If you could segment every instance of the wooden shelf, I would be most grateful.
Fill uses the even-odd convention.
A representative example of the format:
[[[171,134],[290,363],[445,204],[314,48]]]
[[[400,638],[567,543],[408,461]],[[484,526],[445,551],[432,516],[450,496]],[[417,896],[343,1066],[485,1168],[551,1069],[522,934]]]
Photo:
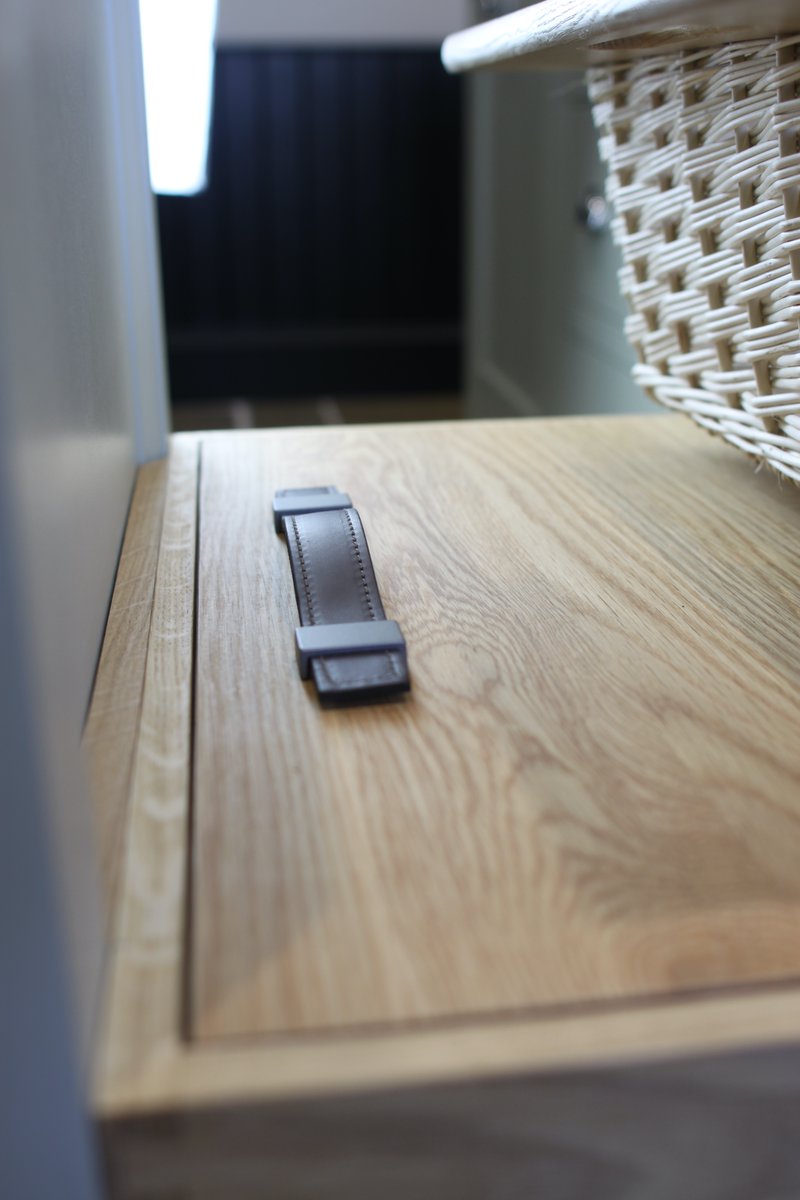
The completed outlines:
[[[800,31],[800,2],[794,0],[690,0],[543,0],[543,2],[449,36],[442,45],[442,59],[448,71],[459,72],[487,66],[572,68],[683,48],[710,46],[734,40],[764,37]]]
[[[744,458],[672,416],[177,435],[167,470],[143,472],[131,521],[149,529],[164,505],[157,573],[138,581],[129,558],[114,599],[96,695],[109,713],[109,688],[129,677],[126,708],[104,743],[100,710],[89,717],[95,778],[109,779],[121,746],[133,745],[128,785],[97,794],[103,857],[114,907],[106,1005],[96,1073],[96,1105],[115,1197],[489,1196],[485,1180],[513,1164],[527,1184],[543,1179],[555,1146],[570,1146],[570,1170],[590,1170],[594,1194],[612,1195],[619,1169],[664,1176],[663,1128],[692,1128],[702,1094],[707,1137],[699,1158],[723,1180],[765,1167],[798,1100],[786,1066],[800,1062],[800,755],[800,628],[798,608],[800,493],[754,471]],[[272,529],[268,508],[274,488],[333,482],[351,493],[365,523],[388,615],[400,621],[409,643],[414,690],[405,703],[325,712],[297,675],[291,646],[295,612],[285,548]],[[712,1196],[691,1187],[698,1160],[671,1155],[675,1195]],[[129,643],[118,631],[132,601],[150,607],[149,637],[137,617]]]

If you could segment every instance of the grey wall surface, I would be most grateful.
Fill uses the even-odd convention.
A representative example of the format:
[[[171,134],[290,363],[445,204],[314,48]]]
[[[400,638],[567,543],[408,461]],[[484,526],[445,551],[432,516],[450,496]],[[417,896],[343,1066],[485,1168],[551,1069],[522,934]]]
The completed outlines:
[[[164,451],[166,413],[152,205],[147,174],[136,0],[0,0],[0,626],[3,648],[0,676],[0,928],[2,932],[0,1007],[0,1195],[14,1199],[92,1198],[95,1168],[85,1109],[86,1074],[102,964],[102,922],[95,885],[89,797],[78,751],[137,461]]]
[[[219,45],[288,44],[386,45],[391,44],[438,45],[447,34],[474,23],[477,18],[474,0],[294,0],[290,3],[274,3],[267,0],[219,0],[217,41]]]
[[[519,71],[507,73],[480,72],[468,80],[467,167],[467,405],[470,416],[553,415],[599,412],[655,411],[629,376],[634,357],[624,337],[623,324],[627,309],[617,286],[618,255],[609,230],[596,236],[587,232],[576,215],[587,190],[602,191],[603,177],[588,100],[581,73]]]

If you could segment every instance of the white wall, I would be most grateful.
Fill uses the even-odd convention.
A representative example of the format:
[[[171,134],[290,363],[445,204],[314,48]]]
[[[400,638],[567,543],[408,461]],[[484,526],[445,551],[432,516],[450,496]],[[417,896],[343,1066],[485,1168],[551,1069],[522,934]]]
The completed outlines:
[[[102,964],[102,922],[93,870],[89,798],[80,757],[80,740],[137,461],[163,451],[166,410],[152,206],[147,174],[136,0],[0,0],[0,630],[0,927],[2,939],[0,1002],[0,1196],[92,1200],[95,1166],[85,1108],[86,1067]]]
[[[287,0],[219,0],[217,44],[310,44],[335,43],[340,45],[395,44],[438,46],[447,34],[476,22],[476,7],[473,0]]]

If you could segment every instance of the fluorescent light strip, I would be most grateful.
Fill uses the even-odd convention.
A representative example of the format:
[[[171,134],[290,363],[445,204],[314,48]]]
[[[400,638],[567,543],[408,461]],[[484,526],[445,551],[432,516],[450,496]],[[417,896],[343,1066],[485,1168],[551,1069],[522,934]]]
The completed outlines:
[[[193,194],[204,189],[206,182],[214,64],[214,39],[217,15],[217,0],[139,0],[143,52],[150,177],[153,191],[164,194]]]

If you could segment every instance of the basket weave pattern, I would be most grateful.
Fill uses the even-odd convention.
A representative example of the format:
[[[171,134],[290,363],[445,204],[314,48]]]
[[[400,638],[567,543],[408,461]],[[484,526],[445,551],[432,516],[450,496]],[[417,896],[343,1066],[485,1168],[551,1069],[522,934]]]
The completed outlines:
[[[600,137],[600,152],[608,167],[607,193],[615,212],[613,229],[623,257],[619,281],[631,307],[625,330],[638,355],[633,375],[653,399],[689,414],[696,422],[800,483],[800,62],[798,37],[732,44],[719,49],[667,54],[589,72],[589,89]]]

